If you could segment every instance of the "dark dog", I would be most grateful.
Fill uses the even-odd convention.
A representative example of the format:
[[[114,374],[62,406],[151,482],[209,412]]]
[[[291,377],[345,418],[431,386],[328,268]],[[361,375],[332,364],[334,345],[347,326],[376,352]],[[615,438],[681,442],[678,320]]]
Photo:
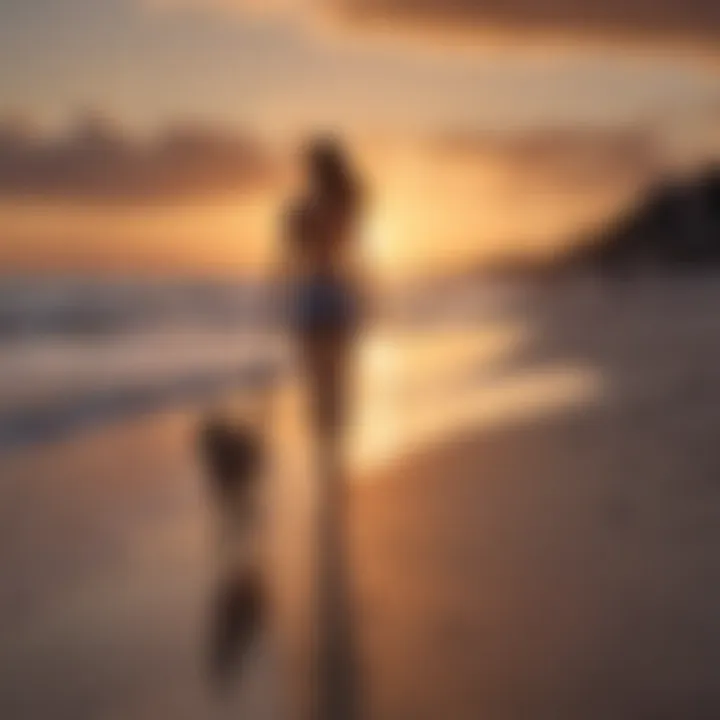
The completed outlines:
[[[211,494],[219,512],[220,526],[220,572],[211,611],[210,624],[210,674],[219,689],[227,689],[228,682],[241,672],[246,655],[262,630],[265,618],[265,589],[261,558],[262,530],[258,522],[259,510],[256,504],[266,461],[266,447],[261,430],[249,423],[226,419],[219,414],[204,420],[199,433],[199,448],[207,473]]]
[[[222,508],[230,508],[245,500],[254,486],[258,484],[265,462],[265,445],[260,431],[252,427],[248,423],[226,420],[219,416],[213,416],[206,420],[201,428],[199,440],[201,455],[207,470],[212,494]]]

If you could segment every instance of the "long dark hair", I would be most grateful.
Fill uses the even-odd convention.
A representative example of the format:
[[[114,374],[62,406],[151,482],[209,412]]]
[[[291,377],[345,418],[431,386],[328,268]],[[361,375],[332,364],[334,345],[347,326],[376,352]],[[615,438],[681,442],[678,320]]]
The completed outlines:
[[[360,185],[347,153],[341,143],[336,139],[328,137],[314,139],[307,147],[306,158],[310,181],[314,188],[322,197],[338,207],[348,211],[354,211],[360,203],[361,190]]]

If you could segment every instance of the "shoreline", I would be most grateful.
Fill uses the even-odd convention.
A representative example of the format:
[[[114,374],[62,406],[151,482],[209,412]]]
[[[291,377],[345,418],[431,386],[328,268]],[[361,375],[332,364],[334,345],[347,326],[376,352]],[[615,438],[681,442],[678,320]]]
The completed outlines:
[[[12,411],[0,412],[0,455],[18,450],[37,447],[45,444],[76,439],[85,433],[186,405],[209,400],[219,395],[270,386],[283,376],[282,364],[259,361],[236,370],[199,372],[173,379],[165,383],[152,382],[86,392],[69,400],[51,404],[41,404]]]

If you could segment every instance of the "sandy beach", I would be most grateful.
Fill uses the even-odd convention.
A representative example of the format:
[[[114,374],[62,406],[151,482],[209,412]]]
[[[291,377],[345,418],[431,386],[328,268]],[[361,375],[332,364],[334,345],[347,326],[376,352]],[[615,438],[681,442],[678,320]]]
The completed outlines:
[[[467,316],[441,328],[368,339],[358,394],[358,423],[353,432],[346,578],[363,717],[393,720],[435,718],[506,720],[707,719],[720,716],[720,585],[719,452],[715,436],[720,418],[720,323],[716,315],[720,284],[709,280],[695,283],[648,281],[633,288],[576,283],[521,300],[492,319]],[[0,466],[0,567],[0,715],[7,719],[290,717],[308,638],[313,482],[297,414],[279,402],[274,465],[267,492],[267,560],[275,614],[252,651],[232,698],[221,703],[209,690],[204,666],[209,605],[216,580],[210,515],[194,444],[197,406],[125,422],[56,443],[5,453]]]

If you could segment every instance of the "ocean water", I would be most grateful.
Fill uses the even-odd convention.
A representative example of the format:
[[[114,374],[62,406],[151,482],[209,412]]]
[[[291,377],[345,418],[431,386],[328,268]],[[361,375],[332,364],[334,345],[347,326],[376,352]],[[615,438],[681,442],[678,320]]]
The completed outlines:
[[[77,278],[7,278],[0,280],[0,450],[55,439],[109,421],[159,409],[170,404],[207,397],[231,387],[269,382],[281,369],[284,357],[277,289],[261,283],[243,282],[124,280],[106,281]]]
[[[85,338],[99,337],[121,333],[181,329],[246,329],[250,327],[266,326],[272,322],[274,290],[267,283],[248,281],[224,282],[212,281],[117,279],[113,280],[65,277],[0,277],[0,342],[5,343],[47,336]]]

